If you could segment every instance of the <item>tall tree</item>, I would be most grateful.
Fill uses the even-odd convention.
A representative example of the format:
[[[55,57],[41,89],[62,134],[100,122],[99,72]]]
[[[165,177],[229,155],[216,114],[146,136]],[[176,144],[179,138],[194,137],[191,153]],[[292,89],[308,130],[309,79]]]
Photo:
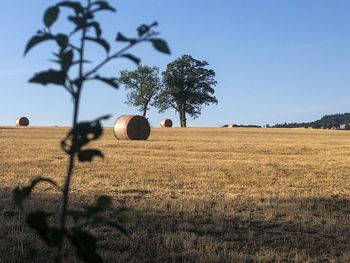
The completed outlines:
[[[159,76],[159,68],[155,67],[143,66],[139,66],[136,70],[132,71],[128,71],[126,70],[122,71],[119,79],[120,83],[124,85],[126,89],[130,91],[127,95],[127,99],[126,103],[131,106],[135,106],[142,113],[145,118],[148,109],[149,111],[149,106],[155,106],[154,98],[159,95],[161,88],[161,82]]]
[[[179,115],[181,127],[186,127],[187,123],[186,114],[189,114],[191,117],[196,118],[200,115],[203,105],[208,105],[212,103],[219,103],[214,95],[214,88],[217,83],[215,80],[215,71],[206,68],[209,64],[205,61],[196,60],[189,55],[184,55],[168,65],[165,72],[163,72],[163,79],[164,87],[161,93],[157,98],[157,106],[161,113],[170,108],[173,108]]]

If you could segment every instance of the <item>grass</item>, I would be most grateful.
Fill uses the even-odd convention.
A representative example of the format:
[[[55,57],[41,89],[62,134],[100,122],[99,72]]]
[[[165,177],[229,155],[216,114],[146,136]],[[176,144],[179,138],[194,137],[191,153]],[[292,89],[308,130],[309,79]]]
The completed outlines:
[[[116,205],[132,208],[127,222],[128,238],[106,227],[93,230],[100,240],[100,252],[108,262],[350,262],[350,133],[345,131],[293,129],[189,128],[153,129],[149,141],[116,141],[109,127],[103,138],[95,144],[107,157],[103,160],[96,160],[91,164],[78,164],[72,186],[71,206],[82,206],[92,202],[97,195],[106,194],[112,196]],[[27,250],[32,246],[41,248],[39,261],[47,261],[50,256],[49,252],[30,230],[24,226],[24,219],[11,202],[11,191],[15,186],[26,185],[33,177],[46,176],[62,183],[66,167],[66,157],[59,147],[59,141],[67,130],[63,128],[0,128],[0,223],[0,262],[24,262],[27,258]],[[29,209],[38,208],[56,209],[59,196],[54,190],[41,185],[27,204]],[[71,251],[67,248],[67,258],[71,258]]]

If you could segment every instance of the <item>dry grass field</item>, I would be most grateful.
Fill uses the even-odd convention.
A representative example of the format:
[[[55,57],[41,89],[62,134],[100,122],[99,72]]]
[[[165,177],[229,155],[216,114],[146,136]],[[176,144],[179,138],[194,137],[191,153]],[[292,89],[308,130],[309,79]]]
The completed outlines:
[[[71,206],[82,206],[92,202],[98,195],[107,194],[113,197],[115,205],[131,208],[126,227],[130,236],[125,236],[108,228],[100,228],[92,230],[99,238],[100,251],[107,262],[350,262],[350,132],[344,131],[294,129],[189,128],[153,129],[149,141],[116,141],[109,127],[101,140],[95,143],[104,153],[107,158],[95,160],[92,164],[78,164],[72,185]],[[24,224],[24,219],[11,202],[11,191],[15,186],[28,184],[31,179],[38,176],[46,176],[62,182],[66,167],[66,157],[57,144],[67,130],[63,128],[4,128],[0,129],[0,221],[0,262],[25,262],[27,249],[34,246],[41,247],[39,262],[48,262],[50,258],[48,250]],[[27,209],[40,208],[54,209],[57,205],[58,193],[45,186],[40,186],[27,203]],[[73,253],[67,247],[67,258]]]

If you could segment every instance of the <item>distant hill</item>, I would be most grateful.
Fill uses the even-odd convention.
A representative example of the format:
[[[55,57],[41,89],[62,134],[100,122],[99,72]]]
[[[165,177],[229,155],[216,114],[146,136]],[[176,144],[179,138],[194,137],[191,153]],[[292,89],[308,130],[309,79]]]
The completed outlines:
[[[324,116],[320,119],[312,122],[292,123],[277,124],[271,127],[276,128],[292,128],[305,127],[322,128],[320,127],[326,128],[330,128],[334,126],[337,126],[341,124],[346,124],[350,123],[350,113],[341,113],[343,114],[338,113],[340,114],[326,115]]]

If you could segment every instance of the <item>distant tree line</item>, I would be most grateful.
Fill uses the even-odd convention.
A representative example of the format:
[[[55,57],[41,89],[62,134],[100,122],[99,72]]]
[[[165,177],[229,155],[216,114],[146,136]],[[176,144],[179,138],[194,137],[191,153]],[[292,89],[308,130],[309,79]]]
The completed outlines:
[[[262,126],[251,124],[245,125],[241,124],[237,125],[239,124],[235,125],[234,127],[247,128],[262,128]],[[230,125],[226,124],[221,127],[227,127]]]
[[[311,122],[291,123],[285,123],[277,124],[273,126],[270,127],[274,128],[298,128],[303,127],[322,128],[329,129],[335,126],[335,127],[340,125],[342,124],[346,124],[350,123],[350,113],[337,113],[339,114],[327,115],[323,116],[321,119]]]

